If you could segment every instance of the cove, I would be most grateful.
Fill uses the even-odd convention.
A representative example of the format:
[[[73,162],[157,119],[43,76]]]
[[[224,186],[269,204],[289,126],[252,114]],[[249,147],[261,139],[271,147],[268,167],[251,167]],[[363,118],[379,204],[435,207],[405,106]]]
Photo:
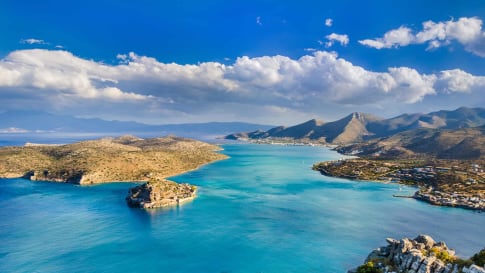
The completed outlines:
[[[483,228],[485,224],[485,214],[460,209],[431,206],[413,199],[393,198],[393,194],[410,194],[416,189],[392,184],[351,181],[323,176],[311,170],[312,164],[318,161],[336,159],[342,156],[323,147],[238,144],[226,144],[223,152],[232,158],[205,166],[198,170],[171,178],[178,182],[186,182],[199,186],[198,199],[179,207],[146,211],[127,207],[124,198],[131,183],[118,183],[90,186],[36,182],[19,179],[0,179],[0,272],[324,272],[342,272],[361,263],[372,249],[385,243],[385,237],[414,237],[420,233],[426,233],[456,249],[458,255],[467,257],[484,247]]]

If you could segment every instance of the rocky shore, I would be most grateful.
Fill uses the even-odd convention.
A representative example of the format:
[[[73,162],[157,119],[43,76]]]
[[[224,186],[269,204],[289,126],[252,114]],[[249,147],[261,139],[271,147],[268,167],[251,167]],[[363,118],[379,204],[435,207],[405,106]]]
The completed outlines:
[[[387,245],[373,250],[368,256],[363,265],[348,271],[348,273],[390,273],[392,272],[407,273],[485,273],[484,265],[485,261],[485,249],[476,254],[470,259],[460,259],[455,255],[455,251],[451,249],[443,242],[435,242],[429,235],[420,235],[414,239],[404,238],[400,240],[389,238],[386,239]]]
[[[126,198],[127,204],[131,207],[135,207],[147,209],[158,208],[162,207],[175,206],[187,201],[191,200],[196,197],[197,187],[189,184],[180,184],[167,180],[156,181],[156,179],[138,186],[134,187],[130,189]]]

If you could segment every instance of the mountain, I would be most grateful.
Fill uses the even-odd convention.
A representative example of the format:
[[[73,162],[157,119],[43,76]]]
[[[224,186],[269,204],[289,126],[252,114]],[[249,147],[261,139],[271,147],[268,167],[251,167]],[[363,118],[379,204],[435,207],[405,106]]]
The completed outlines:
[[[272,126],[238,122],[221,122],[199,123],[159,125],[150,125],[136,122],[122,121],[109,121],[96,118],[79,118],[71,116],[56,115],[47,112],[37,111],[9,111],[0,114],[0,133],[30,133],[35,132],[68,133],[113,133],[117,134],[126,133],[138,133],[151,135],[174,134],[185,136],[207,135],[216,136],[223,136],[235,131],[269,130]]]
[[[439,111],[426,114],[419,113],[413,114],[405,114],[395,117],[387,119],[383,119],[369,114],[361,113],[353,113],[339,120],[327,123],[313,119],[297,125],[289,127],[282,126],[273,128],[267,131],[256,131],[245,133],[237,133],[226,136],[227,139],[260,139],[275,138],[314,142],[318,143],[337,144],[339,145],[360,142],[375,138],[390,136],[398,133],[419,128],[438,129],[452,129],[467,128],[485,125],[485,109],[481,108],[468,108],[462,107],[452,111]]]
[[[457,129],[453,130],[449,129],[436,129],[422,128],[401,132],[391,136],[377,139],[373,139],[362,143],[352,144],[340,147],[337,150],[342,153],[363,156],[373,156],[381,158],[394,158],[415,157],[421,155],[432,156],[441,159],[476,159],[485,158],[485,125],[478,127]]]
[[[238,139],[245,138],[254,139],[275,138],[290,139],[323,143],[345,143],[361,141],[367,136],[372,135],[366,128],[366,124],[370,123],[379,119],[369,114],[357,113],[353,113],[337,121],[326,123],[322,121],[314,119],[308,121],[294,126],[288,127],[281,126],[273,128],[265,132],[263,131],[257,131],[246,133],[237,133],[226,136],[227,139]]]
[[[462,107],[452,111],[447,111],[443,110],[426,114],[417,113],[415,114],[405,114],[392,118],[375,122],[369,125],[369,130],[373,132],[378,136],[386,136],[411,129],[424,128],[433,128],[454,129],[474,127],[480,126],[485,124],[485,108],[470,108]]]

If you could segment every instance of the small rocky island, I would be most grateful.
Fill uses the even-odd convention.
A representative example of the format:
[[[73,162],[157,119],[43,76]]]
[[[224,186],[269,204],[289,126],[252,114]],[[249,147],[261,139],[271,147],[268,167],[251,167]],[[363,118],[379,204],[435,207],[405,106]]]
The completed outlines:
[[[348,273],[390,273],[392,272],[407,273],[485,273],[484,264],[485,266],[485,248],[478,253],[474,255],[469,259],[461,259],[455,255],[455,251],[451,249],[443,242],[435,242],[429,235],[420,235],[414,239],[404,238],[400,240],[389,238],[386,239],[387,245],[376,249],[371,252],[366,259],[363,265],[348,271]]]
[[[139,186],[134,187],[129,190],[129,194],[126,198],[127,204],[132,207],[136,207],[148,209],[178,205],[190,200],[194,199],[196,195],[197,187],[186,183],[180,184],[167,180],[152,180]]]
[[[107,138],[85,141],[63,145],[42,145],[29,143],[21,147],[0,147],[0,178],[17,178],[21,177],[35,181],[45,181],[75,183],[80,185],[114,182],[149,182],[129,190],[128,205],[145,208],[151,208],[175,205],[195,197],[196,187],[185,184],[179,184],[164,179],[195,169],[201,166],[228,157],[216,152],[220,147],[199,141],[172,136],[144,139],[133,136],[123,136],[116,138]]]

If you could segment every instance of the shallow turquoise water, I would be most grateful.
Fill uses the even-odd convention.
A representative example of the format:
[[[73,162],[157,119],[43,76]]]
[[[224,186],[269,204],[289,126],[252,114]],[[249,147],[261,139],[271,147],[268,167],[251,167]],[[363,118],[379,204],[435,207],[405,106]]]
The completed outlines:
[[[224,145],[225,151],[232,158],[208,165],[196,171],[172,178],[177,181],[200,185],[199,198],[178,208],[145,211],[126,207],[124,198],[131,183],[116,183],[89,187],[11,179],[0,179],[0,272],[329,272],[342,272],[362,262],[372,249],[384,244],[387,237],[415,236],[419,233],[427,233],[439,240],[444,240],[461,255],[468,256],[482,248],[485,243],[485,214],[465,210],[430,206],[412,199],[393,198],[392,194],[412,193],[414,188],[404,188],[401,192],[398,185],[349,181],[325,177],[310,169],[313,162],[340,157],[336,153],[320,147],[255,145]]]

